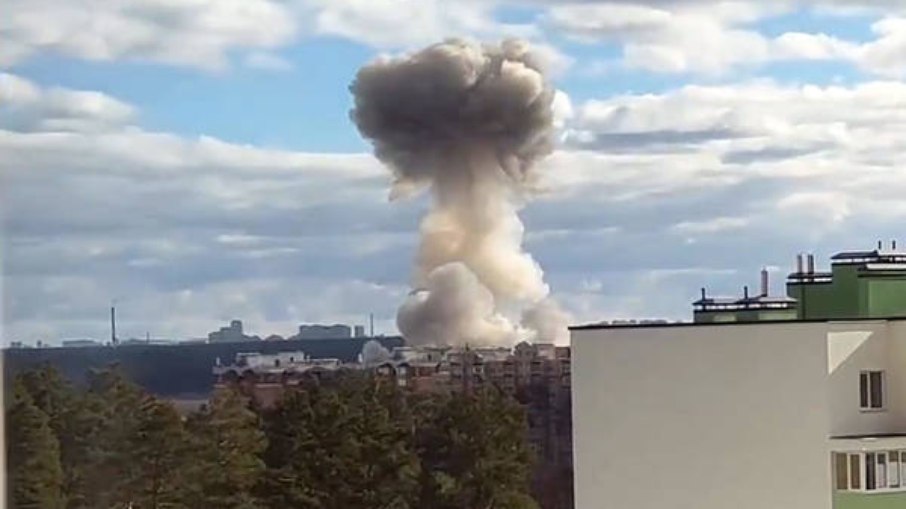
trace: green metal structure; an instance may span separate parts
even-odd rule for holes
[[[895,241],[885,250],[880,242],[877,249],[870,251],[855,251],[838,253],[831,258],[831,270],[827,272],[816,272],[813,254],[808,256],[804,265],[802,255],[797,256],[797,270],[789,275],[786,283],[787,297],[772,297],[768,295],[767,272],[763,270],[761,294],[749,297],[747,288],[743,297],[731,299],[708,297],[703,288],[701,298],[693,303],[695,323],[749,322],[791,320],[834,320],[906,317],[906,251],[897,251]]]
[[[889,251],[881,248],[871,251],[843,252],[831,257],[831,272],[798,271],[790,275],[787,282],[787,294],[797,301],[797,318],[807,320],[906,317],[906,252],[897,251],[893,243]]]

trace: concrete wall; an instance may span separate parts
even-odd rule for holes
[[[891,347],[899,342],[891,336],[892,324],[882,321],[856,321],[852,322],[839,322],[828,324],[828,351],[830,436],[839,436],[879,434],[904,431],[902,416],[906,410],[902,396],[894,397],[899,392],[895,378],[903,368],[898,366]],[[860,409],[860,390],[859,375],[862,370],[881,370],[886,372],[886,408],[882,411],[864,411]]]
[[[779,324],[613,328],[572,331],[576,509],[762,509],[769,508],[828,509],[831,505],[830,463],[827,448],[828,411],[826,323],[791,323]]]
[[[887,396],[890,406],[891,417],[890,424],[894,433],[906,433],[906,321],[889,321],[888,325],[887,354]]]

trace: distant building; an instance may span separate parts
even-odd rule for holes
[[[746,286],[742,298],[717,298],[708,296],[703,288],[701,298],[693,303],[695,323],[753,322],[792,320],[835,320],[880,319],[906,316],[906,251],[898,250],[894,241],[887,249],[878,241],[877,249],[867,251],[847,251],[832,256],[830,271],[816,271],[814,255],[797,255],[795,271],[787,276],[785,296],[770,296],[767,270],[762,271],[760,293],[751,296]]]
[[[329,325],[313,324],[299,325],[298,334],[291,339],[346,339],[352,337],[352,330],[348,325],[338,324]]]
[[[71,340],[62,340],[62,346],[67,348],[80,347],[90,347],[99,346],[102,344],[96,340],[86,339],[75,339]]]
[[[572,461],[571,362],[570,348],[546,344],[532,344],[523,342],[512,348],[498,347],[456,348],[441,346],[395,347],[385,358],[366,363],[343,363],[335,359],[312,359],[301,352],[286,352],[278,354],[239,354],[231,365],[216,365],[213,370],[219,387],[234,385],[264,407],[276,404],[286,389],[297,385],[304,379],[328,379],[345,370],[369,370],[401,387],[417,392],[468,392],[484,387],[496,387],[510,395],[525,407],[528,416],[529,432],[528,440],[538,457],[533,483],[534,491],[544,509],[572,508]]]
[[[222,327],[217,331],[212,332],[208,334],[208,341],[211,343],[237,342],[248,341],[254,341],[260,339],[256,336],[248,336],[243,333],[243,325],[241,320],[232,320],[229,326]]]
[[[358,338],[366,337],[365,331],[365,327],[362,325],[355,325],[354,328],[354,336]]]
[[[360,364],[343,364],[339,359],[311,359],[302,351],[282,352],[272,354],[252,353],[238,353],[233,363],[221,366],[219,360],[212,370],[217,379],[215,387],[237,386],[243,394],[251,397],[259,405],[266,408],[274,406],[280,399],[287,388],[297,385],[305,380],[321,379],[333,376],[339,369],[360,369]]]
[[[272,334],[264,338],[264,341],[282,341],[286,340],[281,336],[276,334]]]

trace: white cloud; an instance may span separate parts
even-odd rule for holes
[[[741,229],[749,224],[750,219],[742,217],[719,217],[702,221],[685,221],[675,224],[672,228],[675,232],[686,235],[691,234],[710,234],[724,231]]]
[[[296,21],[291,11],[280,2],[269,0],[149,0],[69,2],[58,0],[7,0],[4,5],[4,16],[0,17],[0,66],[10,66],[37,52],[46,51],[92,60],[137,59],[214,69],[223,68],[228,64],[227,52],[237,48],[272,48],[289,42],[296,33]]]
[[[538,35],[537,28],[530,24],[501,23],[494,18],[494,2],[468,0],[457,2],[448,2],[436,0],[313,0],[308,3],[315,33],[322,35],[339,36],[383,48],[409,48],[434,43],[443,38],[457,36],[492,37],[496,39],[508,36],[532,37]]]
[[[878,75],[896,78],[906,75],[906,18],[891,14],[904,11],[904,5],[896,2],[744,2],[670,2],[613,2],[559,5],[550,7],[545,18],[547,24],[565,34],[589,42],[605,41],[620,44],[623,52],[622,65],[653,72],[668,73],[692,72],[710,74],[721,74],[738,67],[755,67],[772,61],[793,60],[836,60],[848,62]],[[863,43],[844,40],[832,34],[789,32],[771,38],[759,32],[753,22],[797,8],[831,8],[840,15],[852,15],[854,6],[890,14],[871,26],[878,39]]]
[[[52,132],[105,130],[122,127],[134,118],[134,109],[129,105],[102,93],[91,91],[76,91],[58,88],[43,89],[20,77],[6,73],[0,73],[0,128],[22,131],[39,131]]]
[[[881,75],[894,78],[906,78],[906,17],[890,17],[881,20],[872,25],[872,29],[879,37],[875,40],[862,45],[857,62],[868,70]]]
[[[293,64],[288,60],[276,54],[262,51],[258,51],[247,54],[244,62],[247,67],[270,71],[287,71],[293,69]]]

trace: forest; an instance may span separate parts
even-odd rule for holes
[[[74,386],[48,365],[18,374],[6,390],[7,507],[26,509],[291,509],[537,509],[528,489],[533,460],[526,439],[526,419],[522,408],[495,388],[468,394],[417,394],[401,390],[390,382],[353,372],[329,383],[313,381],[289,392],[275,408],[261,410],[233,390],[220,390],[199,411],[183,416],[167,401],[154,397],[134,384],[116,367],[90,372],[85,386]]]

